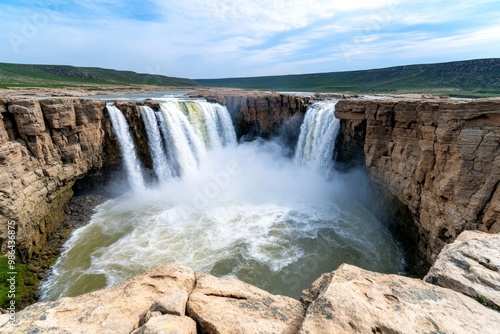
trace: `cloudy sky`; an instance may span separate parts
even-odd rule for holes
[[[311,73],[376,68],[419,63],[430,63],[481,58],[500,58],[500,1],[477,0],[473,1],[405,0],[140,0],[1,0],[0,5],[0,62],[39,64],[60,64],[109,68],[190,78],[211,78]]]

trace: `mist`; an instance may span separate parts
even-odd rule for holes
[[[42,299],[51,300],[64,296],[73,296],[119,283],[160,263],[173,262],[221,277],[235,277],[269,291],[299,298],[301,290],[308,287],[320,273],[334,270],[342,263],[346,262],[376,271],[396,273],[402,269],[402,255],[389,233],[356,198],[370,188],[361,189],[363,174],[358,171],[348,174],[332,174],[327,178],[314,169],[300,166],[290,157],[288,150],[276,142],[256,140],[209,151],[196,171],[179,178],[141,190],[131,191],[98,207],[89,224],[75,231],[65,245],[63,253],[40,288]]]

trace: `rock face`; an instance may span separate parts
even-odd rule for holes
[[[116,286],[76,297],[37,303],[17,313],[15,323],[9,323],[7,314],[0,317],[0,334],[36,333],[47,332],[56,334],[71,333],[133,334],[193,333],[315,333],[457,333],[472,334],[497,333],[500,313],[487,308],[473,299],[453,291],[407,277],[374,273],[349,265],[343,265],[333,272],[322,275],[309,289],[303,292],[302,302],[286,297],[273,295],[235,279],[219,279],[209,275],[195,272],[187,267],[166,263]]]
[[[71,187],[75,179],[82,176],[90,170],[101,168],[107,164],[116,163],[119,153],[111,143],[112,133],[109,122],[105,116],[105,102],[96,100],[72,99],[20,99],[16,100],[0,100],[0,217],[1,221],[14,220],[17,224],[17,251],[25,259],[42,247],[48,235],[59,226],[63,216],[62,207],[72,195]],[[0,230],[0,246],[4,251],[6,234],[5,223]]]
[[[453,333],[497,333],[500,313],[486,308],[474,300],[451,290],[433,286],[420,280],[393,275],[387,275],[370,272],[345,264],[332,273],[324,275],[313,284],[312,291],[304,291],[304,299],[315,298],[308,307],[305,319],[298,333]]]
[[[418,100],[402,99],[366,100],[340,100],[336,107],[336,116],[347,123],[343,128],[348,135],[359,136],[359,132],[350,129],[358,129],[362,122],[366,122],[364,150],[367,169],[373,180],[387,189],[409,208],[418,227],[420,236],[420,248],[429,263],[433,263],[441,249],[456,238],[464,230],[479,230],[498,233],[500,225],[500,99],[470,100]]]
[[[483,232],[471,231],[464,231],[453,243],[445,246],[439,255],[436,261],[424,279],[425,281],[460,292],[473,298],[477,298],[487,303],[500,309],[500,234],[488,234]]]
[[[190,94],[191,97],[202,97],[207,99],[207,101],[218,103],[227,107],[232,117],[237,133],[238,137],[247,134],[253,136],[260,136],[266,138],[277,132],[283,123],[293,117],[303,117],[308,105],[312,100],[308,97],[259,91],[244,91],[232,90],[226,91],[200,90]]]

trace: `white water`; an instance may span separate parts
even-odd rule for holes
[[[202,159],[210,149],[216,149],[231,144],[236,144],[236,136],[227,108],[204,101],[180,101],[176,99],[166,99],[160,104],[163,115],[159,121],[164,135],[165,145],[169,151],[167,155],[170,163],[175,169],[174,175],[182,177],[197,170]]]
[[[145,188],[145,186],[140,163],[135,150],[135,146],[132,137],[131,137],[128,124],[122,112],[114,105],[108,103],[106,107],[109,113],[114,132],[118,139],[127,175],[127,179],[131,188],[135,190],[140,190]]]
[[[295,155],[295,160],[298,164],[312,168],[317,170],[325,175],[331,175],[334,161],[334,156],[335,142],[340,129],[340,122],[334,115],[336,101],[334,102],[323,101],[315,103],[309,107],[305,116],[301,129]]]
[[[401,252],[385,228],[355,199],[364,191],[362,183],[352,184],[363,178],[363,174],[343,175],[333,174],[327,179],[313,168],[296,164],[285,156],[282,148],[277,144],[257,141],[235,145],[234,130],[226,131],[220,118],[229,117],[228,113],[216,112],[220,117],[208,117],[203,110],[192,111],[193,107],[174,101],[162,102],[162,113],[156,113],[162,135],[183,176],[162,185],[139,193],[133,192],[99,205],[89,224],[75,231],[64,246],[64,250],[48,278],[40,287],[41,299],[51,300],[64,296],[73,296],[118,283],[160,263],[173,262],[222,277],[235,277],[275,293],[288,295],[298,298],[301,290],[308,287],[321,273],[331,271],[346,262],[374,271],[396,273],[403,269]],[[316,128],[329,128],[321,122],[332,122],[327,116],[315,119]],[[213,134],[213,124],[217,124],[218,137]],[[324,106],[313,110],[328,110]],[[312,125],[302,128],[308,132]]]
[[[154,171],[160,183],[163,183],[170,179],[173,175],[171,167],[168,161],[160,131],[157,118],[153,109],[148,106],[141,106],[141,114],[145,127],[148,139],[148,144],[152,158]]]

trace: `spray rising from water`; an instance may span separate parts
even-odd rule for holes
[[[215,128],[202,112],[192,114],[188,106],[172,102],[162,104],[162,112],[156,114],[160,127],[169,137],[172,154],[192,154],[191,160],[196,162],[195,147],[188,139],[197,139],[204,154],[199,156],[198,168],[157,188],[153,188],[139,194],[133,192],[99,205],[89,224],[73,233],[47,280],[42,283],[40,290],[43,301],[66,296],[72,296],[118,283],[160,263],[173,262],[221,277],[236,277],[272,292],[298,297],[301,291],[323,272],[328,272],[346,262],[371,270],[394,273],[402,269],[402,254],[386,229],[361,205],[357,202],[345,177],[334,174],[327,179],[313,168],[297,164],[284,156],[282,147],[272,142],[255,141],[238,145],[226,145],[235,141],[233,136],[222,136],[223,126],[216,127],[221,145],[214,144],[214,136],[208,133]],[[331,118],[319,116],[316,120],[318,128],[327,128]],[[175,156],[176,161],[183,162],[190,159]],[[190,152],[179,152],[181,146]],[[312,127],[304,127],[303,131],[307,131]]]

